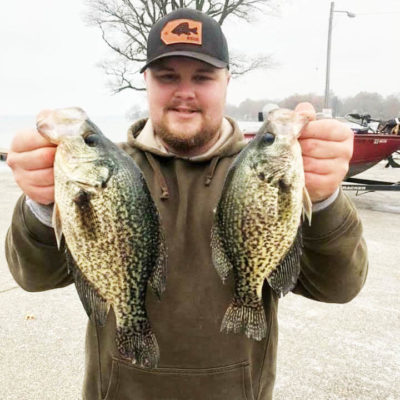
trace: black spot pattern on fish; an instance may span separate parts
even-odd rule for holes
[[[220,200],[216,209],[211,241],[214,265],[224,281],[228,272],[232,270],[235,281],[234,297],[222,321],[221,330],[236,333],[243,333],[250,338],[260,340],[266,336],[267,329],[262,304],[262,285],[278,268],[292,246],[297,234],[301,217],[304,179],[300,145],[296,141],[282,140],[278,132],[274,132],[274,141],[267,141],[260,134],[240,153],[228,172]],[[300,269],[289,263],[285,274],[296,274],[288,279],[289,284],[296,281]],[[271,282],[285,282],[277,278]]]
[[[131,158],[109,141],[100,133],[95,147],[89,147],[82,142],[83,147],[78,150],[93,157],[98,153],[98,158],[91,164],[84,160],[80,171],[79,165],[72,167],[68,176],[68,169],[57,150],[55,165],[55,196],[62,223],[62,229],[66,244],[80,273],[74,276],[82,276],[86,283],[76,285],[78,290],[85,291],[89,290],[114,310],[117,325],[116,342],[121,356],[144,367],[155,367],[159,359],[159,351],[156,339],[152,332],[145,305],[147,286],[149,282],[159,296],[164,290],[166,267],[166,250],[159,215],[141,172]],[[93,296],[80,293],[81,299],[94,303],[85,308],[92,311],[100,301],[91,300]],[[88,316],[97,323],[96,318],[99,313],[93,312]],[[81,189],[82,184],[88,187],[90,194]],[[94,189],[90,189],[91,182],[97,183]],[[158,277],[156,283],[152,282],[154,275]],[[104,188],[100,182],[108,181]]]

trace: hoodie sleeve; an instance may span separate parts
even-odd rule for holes
[[[339,195],[333,203],[323,210],[313,213],[311,227],[306,221],[303,225],[303,251],[300,277],[298,283],[293,292],[315,300],[334,303],[344,303],[353,299],[359,292],[363,286],[367,275],[368,265],[366,243],[362,236],[362,225],[355,207],[346,195],[341,190]]]
[[[17,283],[25,290],[34,292],[63,287],[73,282],[72,276],[68,272],[65,259],[63,246],[60,250],[57,247],[55,236],[53,229],[43,224],[35,217],[26,204],[24,195],[18,201],[15,207],[11,225],[7,233],[5,248],[6,256],[10,271]]]

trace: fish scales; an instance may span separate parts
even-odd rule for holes
[[[262,287],[266,278],[277,294],[285,294],[294,287],[300,270],[299,263],[301,250],[299,228],[305,198],[307,215],[311,214],[311,203],[305,191],[301,149],[297,139],[300,131],[307,121],[305,118],[289,110],[281,109],[272,112],[261,128],[256,137],[239,155],[229,170],[215,214],[211,242],[214,264],[224,282],[231,270],[233,271],[235,286],[233,300],[222,321],[221,330],[237,333],[243,332],[250,338],[260,340],[265,337],[267,328],[262,302]]]
[[[159,359],[159,349],[148,319],[145,304],[147,284],[160,296],[165,287],[166,250],[158,212],[152,199],[142,173],[130,157],[111,142],[90,122],[82,110],[61,109],[38,119],[38,128],[40,132],[58,145],[54,164],[55,182],[55,214],[54,223],[64,236],[79,295],[89,316],[101,325],[105,323],[107,311],[111,306],[115,314],[117,327],[116,336],[117,348],[122,356],[144,367],[155,367]],[[81,124],[71,134],[64,136],[59,133],[54,137],[52,131],[63,130],[60,119],[71,119],[75,112]]]

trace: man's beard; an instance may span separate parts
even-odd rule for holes
[[[166,145],[168,149],[181,154],[184,153],[191,153],[193,150],[201,148],[211,141],[218,133],[222,122],[222,118],[219,122],[213,124],[203,121],[197,131],[187,136],[183,127],[179,132],[174,129],[170,129],[166,117],[163,117],[159,124],[153,124],[154,132],[162,141]]]

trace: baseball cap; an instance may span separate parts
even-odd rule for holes
[[[222,68],[229,67],[229,56],[227,42],[225,37],[218,22],[208,15],[197,10],[185,8],[180,8],[166,15],[154,24],[150,31],[147,42],[147,61],[140,71],[143,72],[149,65],[155,61],[166,57],[177,56],[183,56],[193,58],[207,63],[218,68]]]

